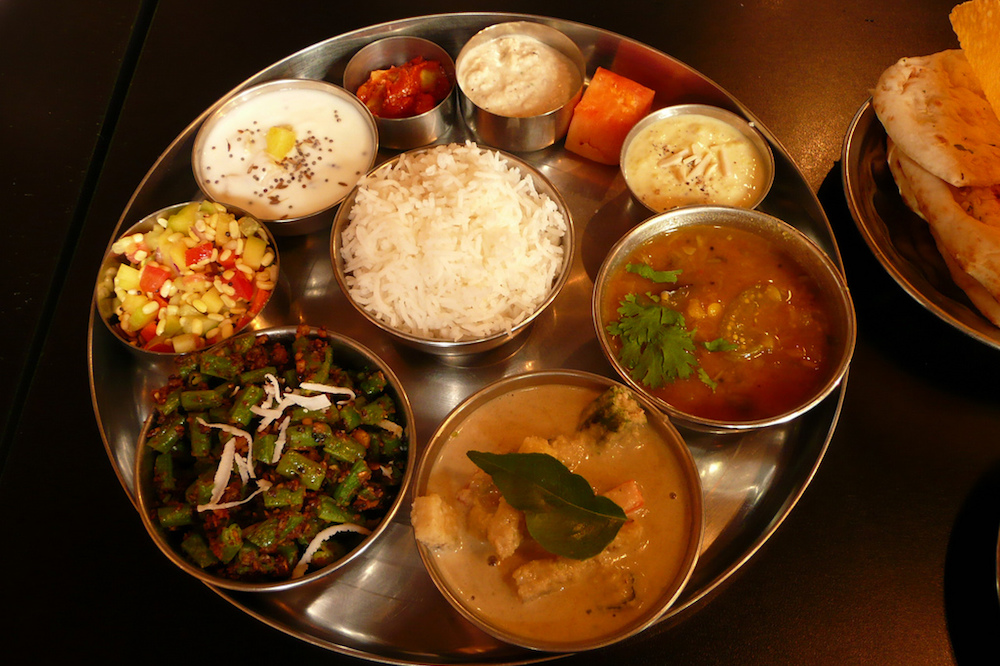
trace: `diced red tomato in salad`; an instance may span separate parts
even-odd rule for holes
[[[270,296],[272,290],[261,289],[257,289],[249,303],[248,312],[251,316],[256,316],[263,308]]]
[[[189,249],[185,250],[185,262],[188,267],[192,267],[197,265],[201,262],[211,258],[214,245],[210,240]]]
[[[220,254],[217,261],[224,269],[229,269],[235,267],[237,256],[234,252],[227,250],[223,250]]]
[[[140,330],[139,335],[140,340],[145,344],[149,342],[155,338],[158,321],[154,319],[147,324]]]
[[[241,328],[252,320],[263,308],[270,296],[272,290],[256,289],[250,302],[246,313],[241,318],[237,327]]]
[[[235,289],[235,297],[240,300],[246,301],[250,301],[254,293],[254,284],[246,277],[242,271],[235,270],[233,276],[227,283]]]
[[[171,276],[170,270],[157,264],[150,263],[144,266],[140,275],[140,289],[144,292],[158,293],[163,285]]]
[[[150,341],[143,347],[150,351],[164,353],[169,353],[173,352],[173,346],[170,340],[161,336]]]

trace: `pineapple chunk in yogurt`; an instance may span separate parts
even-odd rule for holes
[[[203,129],[204,136],[196,148],[195,167],[200,186],[210,198],[240,207],[262,220],[285,220],[302,218],[328,209],[344,198],[371,166],[377,147],[370,121],[360,104],[321,88],[277,87],[246,98],[231,108],[224,107]]]

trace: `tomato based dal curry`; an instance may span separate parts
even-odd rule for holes
[[[784,414],[798,407],[829,378],[833,352],[831,308],[813,279],[790,257],[770,241],[747,231],[695,224],[652,239],[639,247],[610,280],[603,306],[604,321],[611,322],[611,342],[620,360],[651,393],[684,413],[703,418],[732,421],[754,421]],[[665,349],[653,354],[636,339],[638,327],[627,328],[625,319],[632,315],[641,324],[648,324],[651,316],[659,317],[666,309],[677,313],[677,328],[664,343]],[[649,358],[683,358],[687,364],[678,369],[655,367]]]

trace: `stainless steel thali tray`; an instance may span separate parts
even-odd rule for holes
[[[845,138],[842,157],[843,183],[848,205],[857,226],[869,247],[883,267],[906,292],[925,308],[956,329],[994,348],[1000,348],[1000,331],[976,310],[969,299],[953,281],[931,235],[927,223],[910,210],[903,201],[886,162],[886,134],[869,99],[859,109],[852,121]]]
[[[569,204],[576,229],[576,254],[570,280],[553,305],[524,337],[473,360],[444,360],[400,346],[354,311],[338,290],[329,257],[329,228],[303,236],[278,238],[283,273],[277,292],[254,325],[259,328],[302,322],[325,327],[361,341],[393,367],[411,397],[421,446],[451,409],[486,383],[528,370],[568,368],[615,376],[597,341],[589,309],[594,278],[607,251],[625,231],[648,215],[634,205],[617,168],[592,163],[556,146],[523,156],[551,179]],[[443,599],[422,567],[409,526],[409,511],[402,511],[380,542],[338,577],[288,591],[258,594],[213,590],[242,611],[297,638],[337,652],[387,663],[527,663],[552,657],[496,642],[467,623]],[[699,564],[681,598],[658,625],[663,628],[692,614],[762,546],[793,508],[821,462],[839,416],[845,389],[844,384],[813,411],[787,424],[755,432],[720,436],[681,430],[697,461],[705,495],[705,541]],[[711,81],[677,60],[631,39],[582,24],[542,17],[488,13],[419,17],[361,29],[320,42],[261,71],[238,88],[281,77],[323,78],[339,84],[348,58],[370,41],[388,35],[416,35],[437,42],[455,56],[466,39],[485,26],[507,20],[537,20],[558,28],[577,42],[588,60],[588,74],[599,65],[635,79],[657,90],[656,106],[686,101],[723,106],[758,122],[746,108]],[[89,334],[89,362],[93,403],[108,455],[125,491],[134,499],[132,471],[136,438],[149,408],[141,398],[165,379],[169,369],[161,362],[142,360],[114,339],[92,311]],[[814,192],[778,141],[757,122],[777,157],[776,183],[760,208],[800,228],[841,265],[834,235]],[[119,227],[166,205],[198,197],[189,161],[194,135],[211,108],[185,129],[158,159],[134,193],[119,222]],[[440,141],[465,140],[466,132],[460,120],[453,133]],[[395,153],[382,152],[380,162]]]

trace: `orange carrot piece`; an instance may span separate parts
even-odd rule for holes
[[[633,126],[651,110],[655,91],[609,70],[599,67],[577,106],[571,119],[565,143],[566,149],[592,160],[605,164],[618,164],[620,153],[625,137]]]

